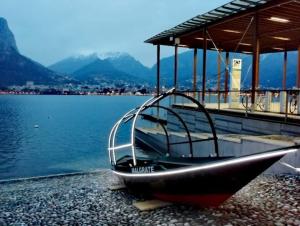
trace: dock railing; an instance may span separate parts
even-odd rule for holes
[[[205,91],[204,102],[203,99],[202,91],[180,91],[185,94],[195,98],[201,103],[205,105],[206,108],[211,109],[234,111],[244,112],[246,116],[250,113],[264,113],[273,116],[277,116],[284,117],[285,121],[291,118],[300,118],[300,110],[299,106],[300,102],[300,89],[289,89],[285,90],[273,89],[260,89],[255,91],[255,96],[254,105],[252,102],[252,90],[237,90],[223,91],[209,90]]]

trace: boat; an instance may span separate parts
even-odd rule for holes
[[[129,111],[117,121],[110,132],[108,146],[109,158],[112,170],[124,183],[129,190],[135,194],[150,196],[165,201],[182,203],[200,206],[218,206],[287,154],[298,150],[299,146],[287,147],[239,156],[235,155],[225,155],[219,152],[218,139],[212,118],[203,105],[193,97],[183,94],[172,89],[164,93],[153,97],[140,106]],[[189,120],[189,116],[184,115],[180,110],[182,106],[186,107],[193,106],[195,110],[198,126],[193,125]]]

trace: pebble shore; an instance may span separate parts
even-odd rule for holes
[[[198,208],[182,205],[174,205],[154,210],[141,212],[131,204],[138,199],[124,190],[113,191],[108,188],[113,184],[117,184],[118,180],[109,170],[102,170],[98,172],[69,176],[64,176],[49,178],[44,178],[5,183],[0,183],[0,226],[5,225],[144,225],[179,226],[202,225],[221,225],[225,226],[242,225],[274,225],[278,226],[291,225],[300,226],[300,176],[261,176],[257,178],[218,208]]]

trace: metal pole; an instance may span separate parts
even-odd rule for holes
[[[160,45],[157,45],[157,82],[156,87],[157,85],[156,89],[157,89],[156,91],[156,95],[159,96],[160,92]]]
[[[286,86],[287,72],[287,52],[285,49],[284,54],[284,58],[283,73],[282,88],[282,89],[286,90]]]
[[[246,110],[245,115],[247,118],[248,114],[248,101],[249,103],[248,95],[246,95]]]
[[[202,77],[203,75],[202,82],[202,104],[206,103],[205,102],[205,98],[206,82],[206,59],[207,55],[206,57],[207,49],[207,29],[205,26],[203,33],[204,31],[203,37],[204,35],[203,44],[203,70]]]
[[[176,91],[177,89],[177,84],[178,68],[178,46],[176,43],[175,47],[175,51],[174,62],[174,87]]]
[[[259,22],[258,24],[259,17],[258,19],[258,14],[255,15],[254,24],[255,26],[253,40],[253,55],[252,74],[252,89],[251,96],[252,110],[254,110],[256,106],[255,105],[255,98],[256,90],[258,86],[259,80],[259,66],[260,48],[260,42],[258,36],[259,32],[258,29]]]
[[[287,122],[288,114],[288,104],[289,94],[286,90],[286,94],[285,107],[285,122]]]
[[[229,52],[226,52],[226,66],[225,70],[226,68],[225,73],[225,88],[224,86],[225,90],[225,103],[227,103],[228,89],[229,73]]]
[[[297,88],[300,88],[300,45],[298,48],[298,66],[297,69],[298,67],[297,72]]]
[[[221,78],[221,50],[218,54],[218,73],[217,86],[217,90],[218,94],[217,92],[218,98],[218,110],[220,110],[220,90],[221,84],[220,86]]]
[[[193,84],[194,98],[196,97],[197,83],[197,48],[194,48],[194,56],[193,60],[194,58],[193,65]]]

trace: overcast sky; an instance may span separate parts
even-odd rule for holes
[[[155,63],[156,57],[156,48],[149,44],[145,44],[144,40],[166,29],[170,28],[195,16],[206,12],[228,2],[230,0],[211,0],[209,1],[199,0],[86,0],[0,0],[0,16],[7,19],[10,27],[15,36],[19,50],[23,54],[47,66],[70,55],[85,54],[96,52],[100,53],[120,51],[127,52],[147,66],[151,66]],[[169,47],[164,47],[162,50],[163,57],[169,55],[174,51]]]

